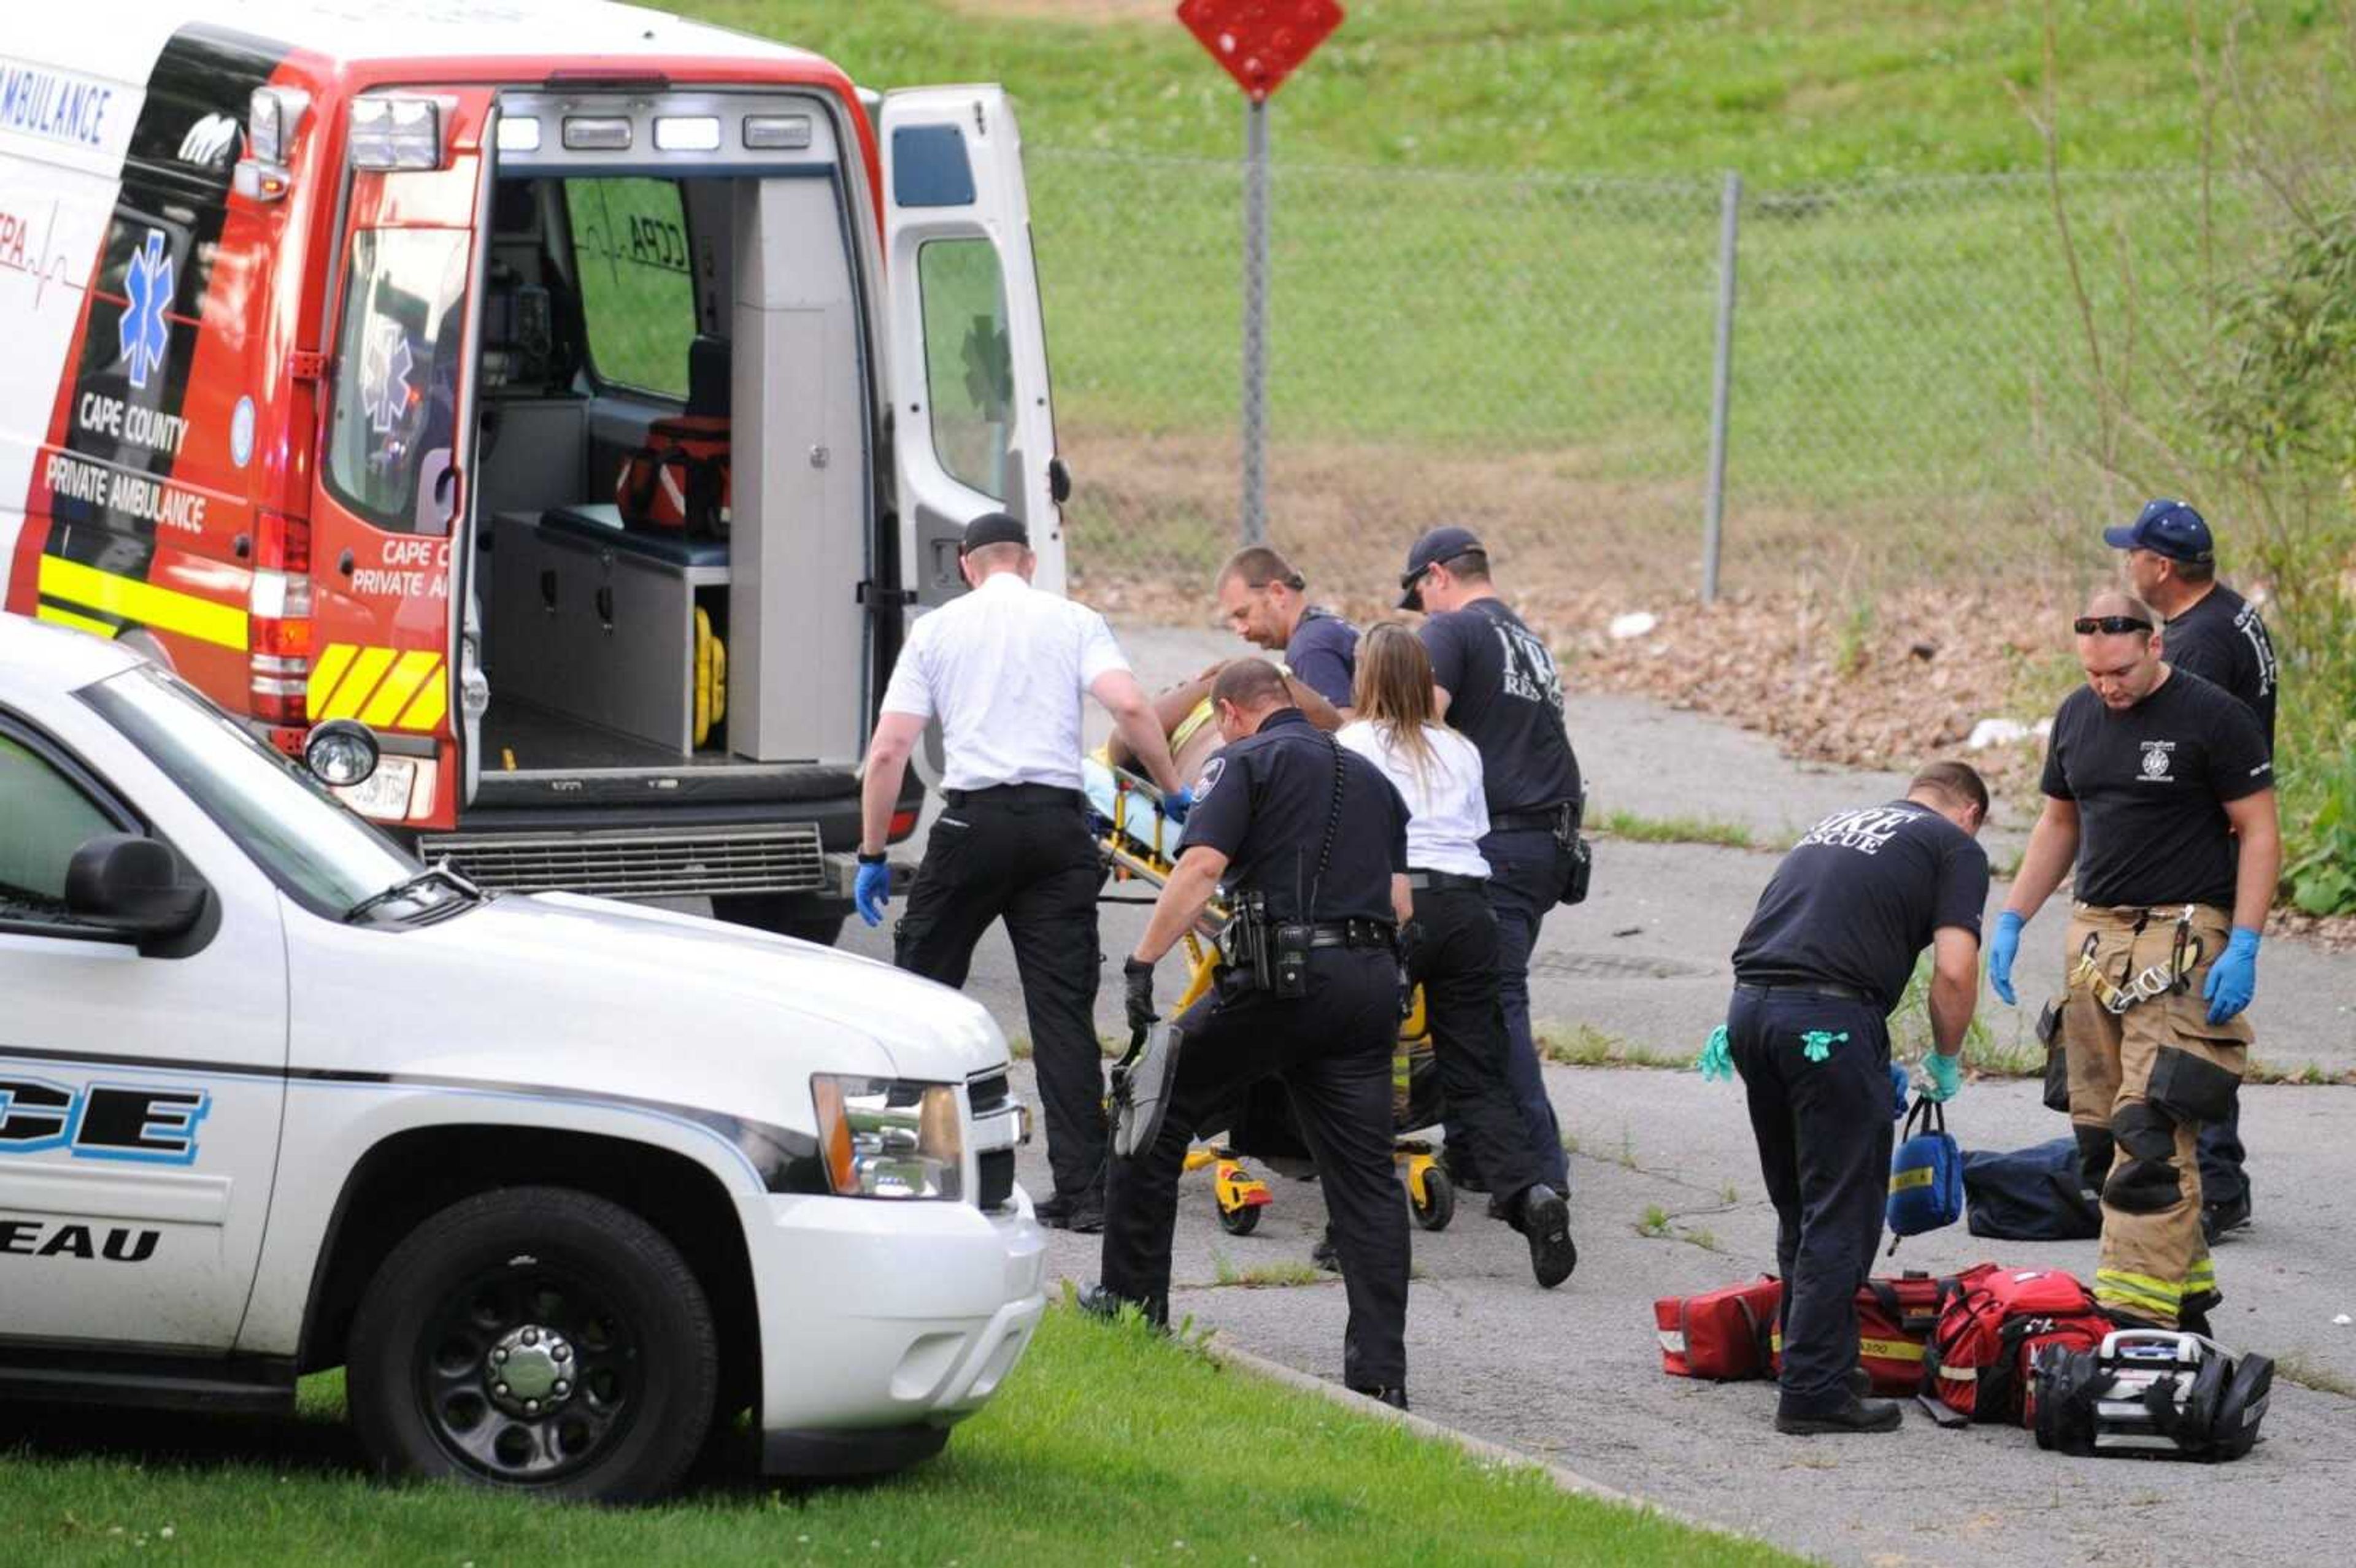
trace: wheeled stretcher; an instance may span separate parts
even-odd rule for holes
[[[1443,1113],[1419,987],[1402,1024],[1394,1076],[1395,1157],[1417,1225],[1428,1231],[1444,1230],[1454,1214],[1455,1195],[1430,1139],[1411,1136],[1440,1125]],[[1084,761],[1085,786],[1112,884],[1138,880],[1159,889],[1172,872],[1181,829],[1161,812],[1159,791],[1148,781],[1091,755]],[[1305,1178],[1312,1169],[1284,1117],[1239,1115],[1237,1125],[1228,1128],[1230,1142],[1197,1145],[1187,1151],[1184,1170],[1213,1169],[1213,1193],[1221,1227],[1235,1236],[1249,1235],[1275,1195],[1244,1163],[1246,1156]],[[1188,981],[1168,1012],[1173,1017],[1199,1000],[1210,989],[1218,960],[1214,939],[1227,912],[1215,898],[1194,930],[1183,938],[1189,965]]]

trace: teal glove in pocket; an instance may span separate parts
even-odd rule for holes
[[[1707,1082],[1730,1081],[1735,1076],[1727,1029],[1721,1024],[1713,1031],[1695,1063]]]

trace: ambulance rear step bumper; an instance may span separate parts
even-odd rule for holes
[[[702,827],[610,831],[468,833],[422,836],[418,849],[429,860],[446,856],[467,876],[488,890],[523,892],[554,891],[621,898],[767,892],[824,892],[830,888],[830,869],[815,822],[736,827]]]

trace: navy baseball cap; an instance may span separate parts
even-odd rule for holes
[[[2205,564],[2214,560],[2214,549],[2211,532],[2201,514],[2188,504],[2161,497],[2147,503],[2132,525],[2104,528],[2104,540],[2111,547],[2123,549],[2145,549],[2173,560]]]
[[[1423,608],[1419,586],[1425,572],[1433,565],[1449,561],[1469,553],[1485,553],[1485,548],[1474,532],[1462,527],[1450,526],[1429,529],[1414,542],[1399,581],[1404,592],[1398,608],[1418,612]]]
[[[959,545],[960,556],[988,546],[1003,543],[1013,543],[1029,548],[1027,529],[1023,522],[1003,512],[988,512],[974,517],[966,525]]]

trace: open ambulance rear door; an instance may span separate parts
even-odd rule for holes
[[[335,304],[325,349],[322,450],[307,543],[316,591],[306,704],[308,720],[357,719],[380,735],[385,760],[354,803],[386,822],[448,823],[460,800],[457,739],[473,714],[463,699],[459,604],[464,604],[463,562],[453,558],[471,494],[475,313],[486,168],[482,140],[491,104],[487,90],[383,91],[361,95],[350,102],[351,183],[336,251]]]
[[[964,591],[956,549],[965,522],[986,511],[1002,510],[1025,520],[1038,560],[1038,586],[1062,591],[1066,555],[1059,504],[1066,488],[1056,453],[1047,356],[1017,127],[1004,92],[995,85],[914,89],[885,95],[878,120],[884,180],[889,309],[888,331],[904,587],[913,594],[912,616]]]

